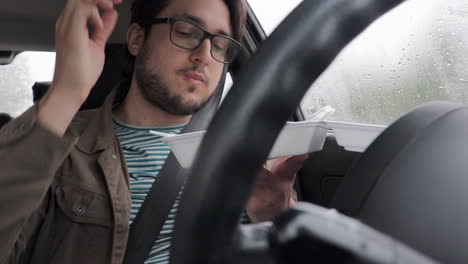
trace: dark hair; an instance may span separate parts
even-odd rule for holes
[[[148,35],[152,25],[148,21],[152,18],[156,17],[162,10],[168,6],[171,0],[133,0],[131,11],[132,12],[130,24],[136,23],[142,26],[145,31],[145,39]],[[241,43],[246,17],[246,7],[245,0],[223,0],[227,6],[230,14],[233,37]],[[129,66],[125,73],[126,77],[131,78],[135,61],[135,57],[127,51],[129,58]]]
[[[150,20],[158,15],[162,10],[168,6],[171,0],[134,0],[131,10],[132,14],[130,23],[137,23],[141,25],[145,29],[145,33],[148,33],[151,27]],[[233,37],[240,42],[241,41],[243,28],[245,23],[246,11],[244,0],[223,0],[228,7],[231,19],[231,23],[233,32]]]

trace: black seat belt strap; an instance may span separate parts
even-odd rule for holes
[[[130,230],[124,262],[128,264],[133,263],[144,263],[159,234],[185,180],[185,176],[184,169],[180,168],[175,168],[178,166],[164,166],[155,182],[151,188],[145,200],[140,208],[138,213],[130,227]],[[179,163],[171,152],[166,161],[169,164]]]

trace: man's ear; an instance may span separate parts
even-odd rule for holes
[[[137,56],[139,54],[143,47],[145,39],[145,30],[140,25],[136,23],[132,23],[129,27],[127,31],[127,46],[129,53],[133,55],[133,56]]]

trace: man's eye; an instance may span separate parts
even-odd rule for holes
[[[213,47],[216,51],[223,52],[227,49],[228,44],[223,41],[219,41],[219,40],[217,41],[213,41],[212,46],[213,44]],[[218,39],[213,39],[216,40]]]
[[[226,48],[222,45],[214,44],[213,47],[216,51],[224,51],[225,49]]]
[[[190,32],[177,30],[176,32],[179,36],[188,38],[193,37],[193,34]]]

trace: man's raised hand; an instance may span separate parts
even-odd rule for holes
[[[103,70],[105,57],[104,51],[106,43],[116,24],[118,15],[113,5],[119,4],[122,0],[67,0],[66,4],[56,23],[56,61],[53,81],[47,93],[38,105],[38,121],[46,128],[58,136],[62,136],[65,132],[71,121],[87,97]]]
[[[57,88],[64,89],[68,94],[73,95],[78,99],[85,100],[101,73],[104,65],[104,49],[107,41],[115,26],[118,15],[113,6],[120,1],[104,0],[67,0],[66,6],[59,17],[56,24],[56,64],[53,85]]]

